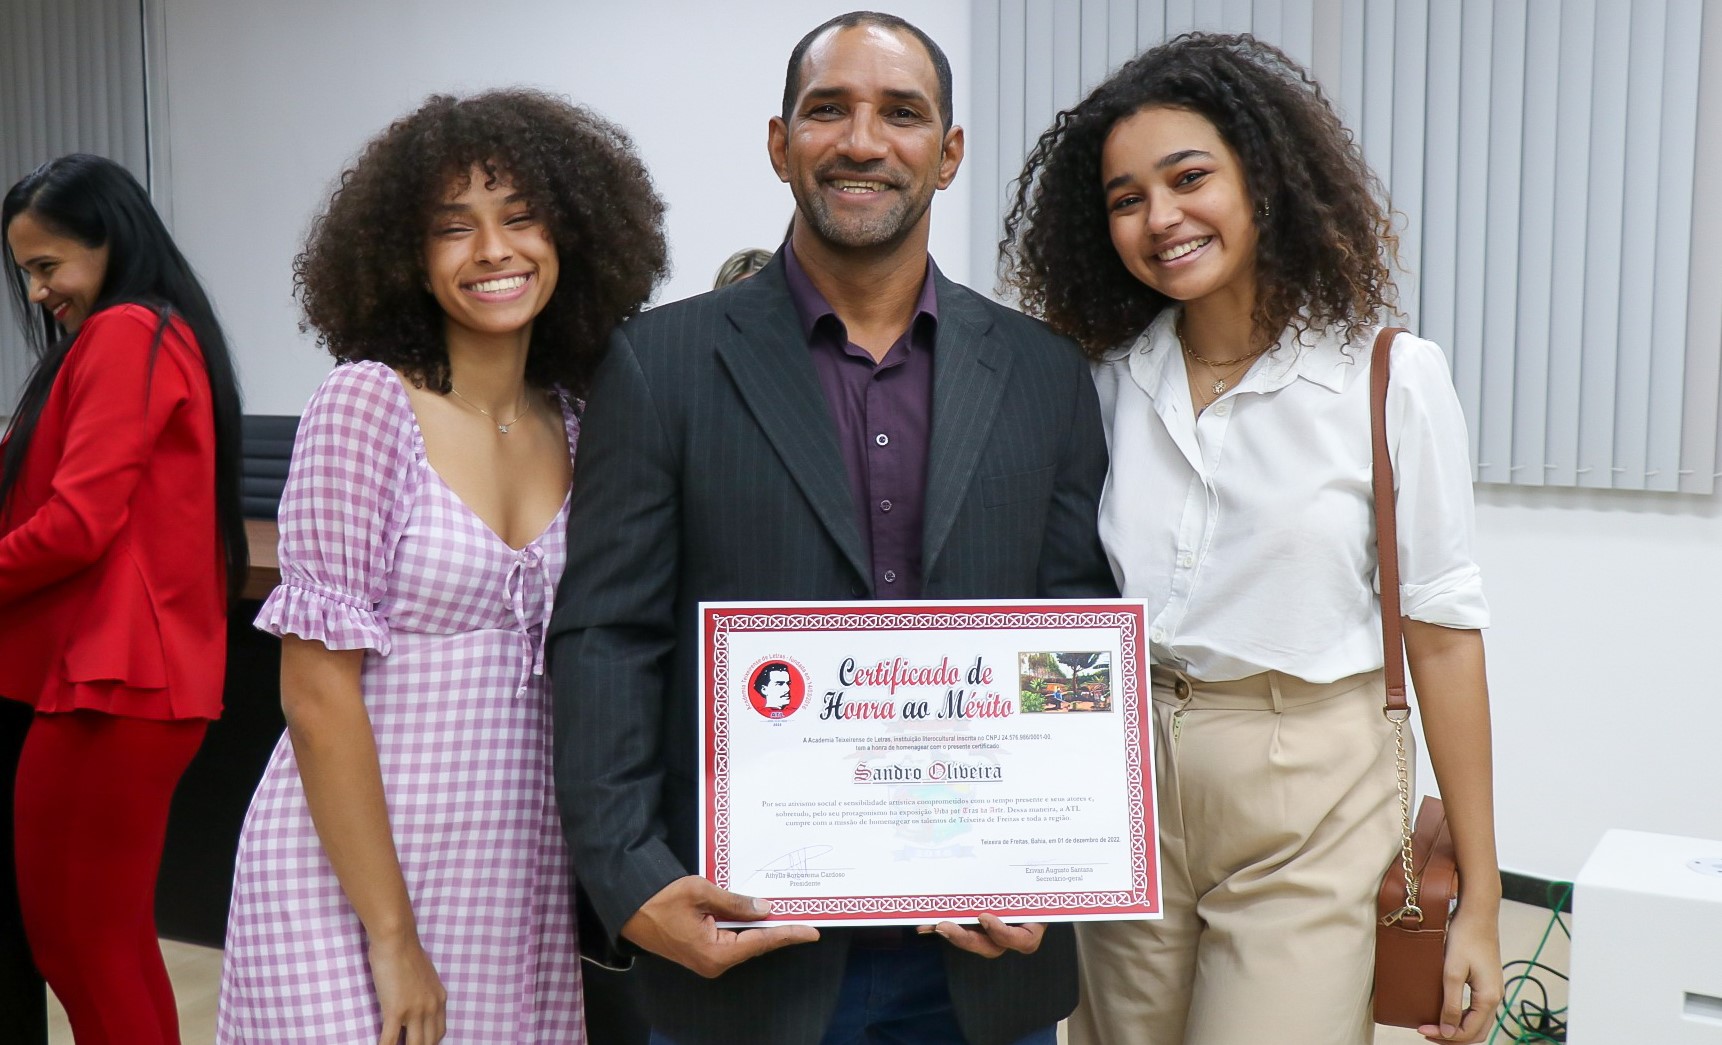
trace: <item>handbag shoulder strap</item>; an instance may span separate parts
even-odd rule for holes
[[[1372,481],[1380,586],[1380,601],[1386,695],[1385,713],[1389,716],[1410,713],[1406,692],[1404,650],[1401,620],[1394,481],[1388,445],[1385,415],[1392,343],[1398,334],[1408,332],[1404,327],[1382,327],[1375,340],[1371,360]]]

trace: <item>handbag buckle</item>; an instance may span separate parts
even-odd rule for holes
[[[1416,904],[1407,904],[1395,911],[1383,916],[1380,921],[1383,926],[1393,926],[1402,920],[1409,919],[1421,924],[1424,914]]]

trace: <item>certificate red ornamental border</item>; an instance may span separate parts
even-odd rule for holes
[[[1160,916],[1152,766],[1147,653],[1143,643],[1145,616],[1143,603],[1121,602],[957,602],[857,603],[701,604],[702,644],[705,650],[702,710],[710,735],[703,754],[704,765],[702,874],[721,886],[729,880],[729,724],[727,703],[718,699],[729,684],[729,635],[743,631],[1010,630],[1045,628],[1115,628],[1119,632],[1122,664],[1135,667],[1118,673],[1127,742],[1124,753],[1130,815],[1131,886],[1111,891],[1031,891],[1004,893],[772,897],[772,921],[822,920],[860,923],[932,921],[960,912],[992,912],[1016,921],[1042,920],[1057,921],[1153,917]]]

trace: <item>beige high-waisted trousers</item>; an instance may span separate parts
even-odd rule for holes
[[[1272,672],[1232,682],[1208,683],[1155,667],[1152,682],[1164,919],[1156,921],[1082,923],[1078,926],[1083,997],[1069,1024],[1071,1045],[1366,1045],[1373,1040],[1371,1009],[1375,894],[1401,838],[1392,725],[1382,715],[1384,685],[1379,670],[1320,686]]]

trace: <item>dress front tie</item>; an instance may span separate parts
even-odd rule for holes
[[[541,597],[537,609],[551,605],[555,594],[555,585],[545,564],[543,555],[535,542],[517,551],[505,579],[505,597],[516,621],[521,647],[521,669],[515,693],[516,700],[524,696],[533,678],[543,676],[546,624],[534,619],[536,615],[527,600],[529,586],[536,580]]]

